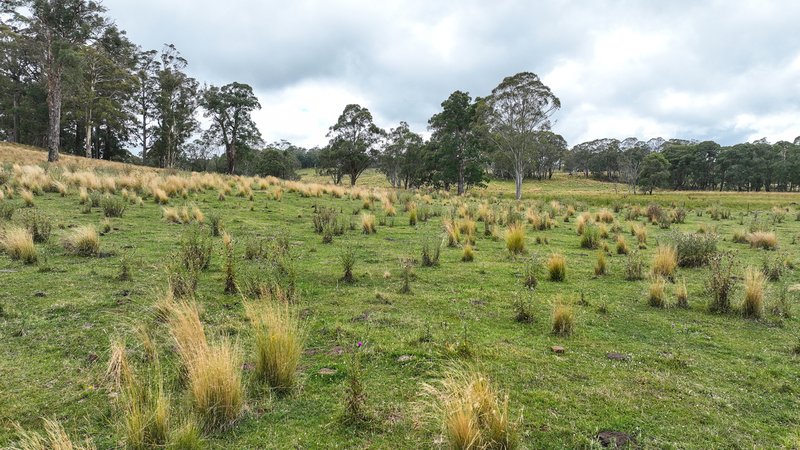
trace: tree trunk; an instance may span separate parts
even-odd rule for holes
[[[19,103],[19,94],[15,92],[13,96],[13,104],[12,125],[11,140],[15,143],[19,143],[20,139],[19,121],[18,101]]]
[[[465,191],[465,186],[464,163],[460,161],[459,163],[458,170],[458,176],[457,193],[458,195],[462,195]]]
[[[522,171],[518,170],[516,171],[515,172],[515,196],[516,200],[520,200],[522,195],[522,187],[523,175]]]
[[[88,159],[92,157],[92,135],[91,116],[91,112],[87,112],[87,120],[85,128],[86,128],[85,145],[84,144],[85,155]]]
[[[47,88],[48,86],[47,99],[49,120],[48,129],[48,161],[53,162],[58,161],[59,157],[60,137],[60,121],[62,101],[61,68],[51,66],[47,80]],[[56,65],[54,61],[49,64]]]
[[[232,142],[226,145],[226,153],[228,165],[228,173],[233,175],[235,171],[235,166],[236,152],[235,143]]]

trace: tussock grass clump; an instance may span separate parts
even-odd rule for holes
[[[88,439],[82,443],[77,443],[72,440],[58,421],[50,419],[44,419],[44,434],[24,430],[19,425],[15,425],[19,438],[18,442],[9,449],[16,450],[96,450],[95,445]]]
[[[548,258],[547,265],[546,263],[550,281],[561,282],[565,280],[566,276],[566,258],[562,254],[554,253]]]
[[[254,328],[256,357],[255,366],[255,377],[279,392],[284,393],[289,391],[297,384],[297,369],[303,350],[303,334],[299,317],[292,311],[287,303],[281,303],[274,301],[251,303],[246,305],[247,314]]]
[[[422,264],[423,267],[433,267],[439,264],[440,255],[441,249],[441,245],[437,244],[432,246],[427,240],[423,242],[421,254]],[[433,247],[433,250],[430,248]]]
[[[441,424],[442,432],[451,449],[512,449],[518,447],[518,430],[519,422],[511,419],[509,411],[509,400],[507,395],[501,395],[494,389],[486,376],[474,370],[453,368],[449,370],[443,379],[435,384],[424,384],[422,389],[426,398],[427,416],[432,422]]]
[[[244,406],[244,389],[242,384],[241,363],[240,355],[232,344],[224,340],[214,344],[208,343],[203,326],[199,318],[199,310],[193,301],[174,302],[170,313],[169,326],[170,333],[173,338],[177,352],[186,371],[188,385],[194,408],[202,419],[207,430],[217,430],[229,427],[238,419]]]
[[[205,222],[205,216],[203,212],[196,206],[192,206],[191,212],[193,220],[199,224],[204,224]]]
[[[168,223],[181,224],[181,219],[180,214],[177,208],[163,207],[162,210],[162,216]]]
[[[594,226],[586,226],[581,237],[580,247],[587,249],[596,249],[599,247],[600,239],[600,234],[598,228]]]
[[[552,314],[552,318],[551,322],[552,326],[552,333],[558,336],[567,337],[573,333],[575,325],[575,314],[573,308],[570,306],[559,302],[554,307]]]
[[[587,227],[588,226],[592,225],[592,220],[591,215],[587,212],[580,214],[576,220],[576,231],[578,235],[582,235]]]
[[[234,249],[232,236],[226,232],[224,232],[222,237],[225,253],[225,283],[224,292],[227,294],[233,294],[239,291],[236,281],[234,255]]]
[[[203,234],[198,227],[193,227],[184,234],[181,243],[181,260],[187,269],[192,269],[203,270],[208,268],[211,262],[212,250],[212,244],[211,239]]]
[[[443,226],[447,236],[448,247],[456,247],[461,241],[461,234],[459,229],[453,221],[448,219],[443,221]]]
[[[651,280],[648,289],[648,304],[653,307],[660,308],[664,308],[666,305],[666,280],[661,276],[654,275]]]
[[[37,260],[37,252],[32,235],[28,229],[21,227],[13,226],[6,229],[0,236],[0,244],[4,250],[12,260],[20,260],[26,264],[34,264]]]
[[[642,224],[638,224],[632,228],[633,233],[637,239],[637,241],[641,247],[646,245],[648,236],[647,229]]]
[[[537,272],[539,267],[539,263],[538,256],[534,254],[525,264],[523,268],[522,281],[524,286],[529,289],[534,289],[538,286],[538,281]]]
[[[748,242],[752,248],[758,248],[768,250],[773,250],[777,249],[778,245],[778,240],[776,234],[773,232],[756,231],[748,234],[746,238]]]
[[[124,212],[127,207],[126,202],[122,199],[118,197],[114,196],[107,196],[102,200],[100,205],[103,211],[105,217],[112,218],[117,218],[122,217]]]
[[[45,243],[49,241],[52,228],[52,225],[50,217],[41,212],[38,208],[26,210],[21,212],[21,221],[31,234],[35,243]]]
[[[728,312],[731,308],[730,298],[735,286],[733,275],[733,266],[735,262],[735,257],[730,253],[718,253],[709,260],[710,276],[708,283],[708,289],[712,296],[709,306],[710,312]]]
[[[20,197],[23,201],[25,206],[28,207],[33,207],[34,205],[34,196],[33,192],[30,191],[25,189],[23,189],[19,191]]]
[[[222,222],[221,217],[217,214],[211,214],[209,217],[210,233],[212,237],[216,237],[221,235],[222,229]]]
[[[614,214],[606,208],[603,208],[596,213],[595,221],[609,224],[614,222]]]
[[[681,281],[676,284],[675,291],[677,306],[684,308],[688,308],[688,291],[685,279],[681,279]]]
[[[340,280],[346,283],[353,283],[355,280],[353,274],[353,269],[355,265],[356,261],[356,257],[355,250],[350,247],[346,247],[340,255],[340,261],[342,265],[343,271],[343,276]]]
[[[629,252],[629,248],[625,239],[623,235],[619,235],[617,236],[616,245],[616,250],[617,254],[623,255],[627,255]]]
[[[674,278],[675,271],[678,265],[677,251],[674,247],[666,245],[659,245],[653,259],[651,273],[655,276],[665,277],[671,280]]]
[[[361,217],[362,234],[371,234],[376,233],[375,222],[375,216],[372,214],[363,214]]]
[[[732,241],[735,243],[743,244],[747,244],[748,243],[747,236],[747,231],[742,229],[743,230],[735,230],[732,235]]]
[[[605,252],[599,252],[598,255],[596,264],[594,270],[595,275],[598,276],[606,275],[608,272],[608,266]]]
[[[472,262],[474,259],[474,253],[472,245],[466,243],[463,247],[461,260],[463,261],[461,262]]]
[[[644,264],[643,259],[639,251],[634,251],[628,254],[626,262],[625,275],[625,279],[628,281],[635,281],[642,280],[644,276]]]
[[[165,190],[159,188],[155,188],[152,192],[153,197],[155,202],[160,205],[167,205],[169,201],[169,197]]]
[[[62,240],[62,245],[68,253],[79,256],[93,256],[98,254],[100,249],[99,237],[96,229],[92,226],[82,226],[74,229],[66,236]]]
[[[513,255],[522,254],[525,250],[525,230],[523,224],[515,223],[508,226],[506,233],[506,249]]]
[[[762,265],[762,271],[765,277],[770,281],[779,281],[786,269],[787,271],[789,264],[786,255],[779,254],[772,258],[765,256]]]
[[[752,318],[759,318],[763,315],[766,280],[762,272],[752,267],[748,267],[745,272],[744,277],[744,300],[742,306],[742,312],[744,316]]]
[[[698,267],[706,265],[711,257],[717,252],[717,235],[713,233],[704,234],[694,233],[683,233],[677,232],[672,235],[677,253],[679,267]]]

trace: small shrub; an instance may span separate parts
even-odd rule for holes
[[[62,245],[67,252],[74,255],[83,256],[93,256],[99,254],[99,237],[95,228],[91,226],[82,226],[73,229],[62,241]]]
[[[181,244],[180,257],[182,262],[187,269],[194,268],[198,270],[206,270],[210,265],[213,247],[211,240],[200,232],[199,227],[193,227],[183,235]]]
[[[778,295],[774,297],[774,301],[770,305],[770,313],[775,316],[784,319],[790,319],[792,316],[792,303],[790,297],[792,293],[790,291],[787,285],[784,284],[780,289]]]
[[[247,314],[254,328],[256,352],[255,373],[256,377],[281,393],[289,392],[297,384],[297,370],[303,350],[303,335],[299,318],[289,307],[288,303],[281,304],[276,301],[266,302],[261,301],[247,305]]]
[[[594,270],[595,275],[598,276],[606,275],[608,272],[608,268],[607,263],[606,256],[605,252],[599,252],[598,255],[596,264]]]
[[[676,285],[675,291],[676,299],[676,303],[678,307],[684,308],[688,308],[688,292],[686,283],[684,278]]]
[[[664,278],[660,276],[653,276],[648,289],[648,302],[651,307],[664,308],[666,305],[666,282]]]
[[[752,267],[748,267],[745,272],[744,277],[744,300],[742,306],[742,312],[744,316],[752,318],[761,318],[764,307],[765,285],[766,284],[764,276],[762,272]]]
[[[126,202],[122,199],[118,197],[114,196],[106,196],[101,202],[101,207],[103,211],[105,217],[112,218],[117,218],[122,217],[125,210],[127,206]]]
[[[123,255],[120,261],[120,270],[116,280],[123,281],[131,281],[132,277],[130,265],[130,259],[128,255]]]
[[[401,264],[401,277],[403,281],[403,284],[400,290],[400,294],[411,294],[412,292],[411,286],[410,284],[413,277],[413,260],[410,258],[402,258],[400,262]]]
[[[515,321],[522,323],[529,323],[533,321],[533,315],[531,309],[531,304],[530,300],[527,296],[523,295],[515,295],[512,301],[512,306],[515,312]]]
[[[664,277],[669,279],[673,279],[678,264],[677,253],[675,247],[664,245],[659,245],[654,256],[652,264],[652,275]]]
[[[223,243],[225,251],[225,283],[224,292],[227,294],[233,294],[239,291],[236,281],[234,257],[234,248],[231,235],[224,231],[223,236]]]
[[[0,219],[7,221],[11,220],[16,210],[16,206],[10,202],[0,202]]]
[[[552,333],[558,336],[567,337],[573,333],[575,325],[575,315],[572,307],[559,302],[554,308],[552,315]]]
[[[409,222],[409,226],[416,226],[418,213],[416,208],[413,208],[408,211]]]
[[[522,254],[525,250],[525,232],[524,225],[515,223],[510,225],[509,226],[506,232],[506,249],[513,255]]]
[[[370,418],[370,414],[367,408],[367,394],[363,380],[363,374],[361,362],[361,351],[362,343],[359,342],[351,355],[347,369],[347,373],[345,385],[343,420],[345,424],[352,425],[368,422]]]
[[[728,312],[731,306],[730,299],[734,288],[733,267],[735,259],[732,253],[719,253],[710,258],[709,262],[710,272],[710,278],[708,284],[708,288],[712,296],[709,306],[709,310],[713,312]]]
[[[787,267],[786,266],[786,256],[779,254],[772,258],[765,256],[762,265],[762,271],[765,277],[770,281],[779,281]]]
[[[587,249],[598,249],[600,240],[599,230],[594,226],[587,226],[581,236],[581,247]]]
[[[32,264],[36,262],[37,258],[37,253],[32,234],[26,228],[18,227],[8,227],[2,234],[0,238],[0,244],[4,250],[12,260],[20,260],[27,264]]]
[[[674,241],[678,259],[678,265],[681,267],[700,267],[706,265],[711,257],[717,252],[717,235],[712,233],[708,234],[688,233],[683,233],[677,232],[672,235],[672,240]]]
[[[768,250],[775,250],[778,246],[778,242],[776,234],[773,232],[769,232],[758,231],[747,234],[747,238],[748,242],[752,248],[758,248]]]
[[[641,255],[638,251],[634,251],[629,253],[626,261],[625,279],[629,281],[637,281],[643,279],[644,265],[643,259]]]
[[[463,245],[462,255],[462,259],[461,257],[462,262],[472,262],[474,259],[474,253],[472,245],[468,244]]]
[[[550,281],[559,282],[563,282],[566,277],[566,259],[563,255],[556,253],[552,253],[547,262],[547,268],[549,276]]]

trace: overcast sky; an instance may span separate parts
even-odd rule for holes
[[[418,132],[426,131],[427,121],[454,90],[468,91],[472,96],[485,96],[505,77],[525,70],[537,73],[563,102],[553,130],[563,135],[571,146],[594,138],[613,137],[712,139],[724,145],[766,137],[771,141],[795,139],[800,133],[800,1],[568,1],[386,1],[104,0],[110,16],[141,47],[161,49],[164,43],[174,43],[189,61],[189,72],[200,81],[219,85],[235,81],[252,84],[263,108],[254,116],[266,141],[285,139],[302,146],[325,145],[325,134],[348,103],[359,103],[371,111],[378,125],[388,129],[405,120]]]

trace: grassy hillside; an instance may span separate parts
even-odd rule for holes
[[[43,162],[43,154],[27,148],[0,146],[2,193],[0,227],[5,238],[14,227],[30,225],[35,214],[52,228],[48,240],[35,244],[36,262],[26,265],[7,249],[0,262],[0,447],[17,443],[16,424],[27,430],[42,430],[42,418],[56,418],[74,438],[90,437],[99,448],[125,447],[131,397],[107,369],[121,355],[111,347],[124,341],[130,367],[140,383],[163,387],[173,432],[189,419],[198,422],[207,448],[437,448],[449,445],[440,415],[431,410],[427,387],[456,369],[484,373],[501,400],[508,395],[509,426],[522,448],[592,448],[600,445],[596,437],[602,430],[626,433],[642,448],[796,448],[800,443],[798,397],[798,319],[787,309],[797,298],[790,288],[800,282],[795,264],[800,262],[798,194],[684,193],[664,192],[651,196],[625,196],[624,187],[561,175],[550,181],[526,183],[523,202],[510,201],[513,184],[494,181],[463,199],[440,193],[393,192],[376,172],[364,174],[364,188],[350,189],[321,185],[313,173],[303,173],[301,182],[158,171],[68,157],[44,170],[25,165]],[[174,335],[175,303],[169,303],[170,277],[193,278],[184,268],[186,242],[211,242],[211,264],[197,273],[196,301],[209,345],[226,342],[239,353],[245,407],[229,427],[209,427],[192,392],[191,370]],[[273,390],[256,376],[256,328],[244,305],[279,304],[286,292],[306,334],[295,386],[287,392]],[[659,244],[671,245],[679,232],[697,235],[717,235],[716,248],[735,254],[730,312],[710,313],[709,264],[677,268],[666,284],[666,308],[650,306],[650,272]],[[767,281],[764,310],[759,319],[743,315],[745,268],[766,266],[779,273],[778,281]],[[99,230],[99,251],[80,257],[64,242],[82,225]],[[633,253],[638,247],[634,226],[647,236],[638,253],[643,263],[643,280],[628,281],[629,256],[616,253],[620,236]],[[344,232],[327,243],[314,229],[315,214],[324,206],[334,212]],[[778,249],[765,250],[732,241],[735,233],[774,232]],[[242,293],[225,293],[229,258],[223,236],[210,236],[215,216],[232,239],[232,273]],[[553,334],[553,311],[564,304],[574,312],[574,331],[568,335]],[[524,253],[513,255],[506,245],[508,223],[523,223]],[[566,258],[565,281],[550,281],[545,262],[555,252]],[[422,248],[442,243],[439,265],[423,267]],[[584,236],[600,233],[598,248],[584,248],[576,227],[585,220]],[[352,252],[354,283],[343,282],[342,256]],[[345,413],[348,402],[364,406],[365,416],[356,421]],[[126,207],[121,217],[104,218],[104,210],[123,201]],[[362,234],[362,216],[374,215],[376,233]],[[677,290],[685,280],[689,307],[677,307]],[[451,248],[445,229],[451,225],[464,231]],[[600,252],[607,259],[607,274],[595,274]],[[523,285],[530,272],[538,279],[534,290]],[[474,261],[461,261],[470,240]],[[120,280],[122,266],[128,266],[131,280]],[[260,298],[247,288],[262,287]],[[407,278],[411,292],[401,294]],[[531,320],[517,321],[523,311]],[[363,397],[352,392],[363,385]]]

